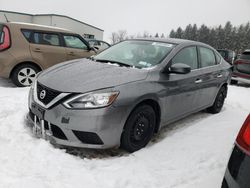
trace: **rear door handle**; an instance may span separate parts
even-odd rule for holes
[[[204,82],[201,80],[203,79],[198,79],[194,82],[197,84]]]
[[[42,52],[40,48],[35,48],[34,51],[37,52]]]
[[[68,55],[75,56],[75,53],[73,52],[69,52]]]

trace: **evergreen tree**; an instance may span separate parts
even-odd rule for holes
[[[176,34],[174,30],[172,29],[169,35],[170,38],[176,38]]]
[[[183,31],[181,27],[178,27],[177,31],[176,32],[175,38],[182,38],[183,34]]]

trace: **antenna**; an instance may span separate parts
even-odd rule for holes
[[[9,22],[9,21],[6,15],[4,13],[4,16],[7,22]]]

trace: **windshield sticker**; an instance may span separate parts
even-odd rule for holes
[[[150,67],[151,65],[151,64],[144,61],[140,61],[138,64],[146,67]]]
[[[169,48],[172,48],[173,46],[173,44],[166,43],[154,42],[153,41],[152,45],[157,46],[161,46]]]

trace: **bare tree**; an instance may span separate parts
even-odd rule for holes
[[[130,36],[127,35],[127,31],[125,30],[120,30],[117,32],[112,32],[111,35],[110,40],[111,38],[111,43],[114,44],[118,42],[122,41],[128,38]]]
[[[110,40],[111,38],[111,43],[114,44],[118,42],[118,34],[116,32],[112,32],[111,36]]]
[[[149,38],[149,33],[146,31],[144,31],[143,36],[143,38]]]
[[[127,31],[125,30],[119,30],[118,33],[118,42],[125,40],[127,36]]]

